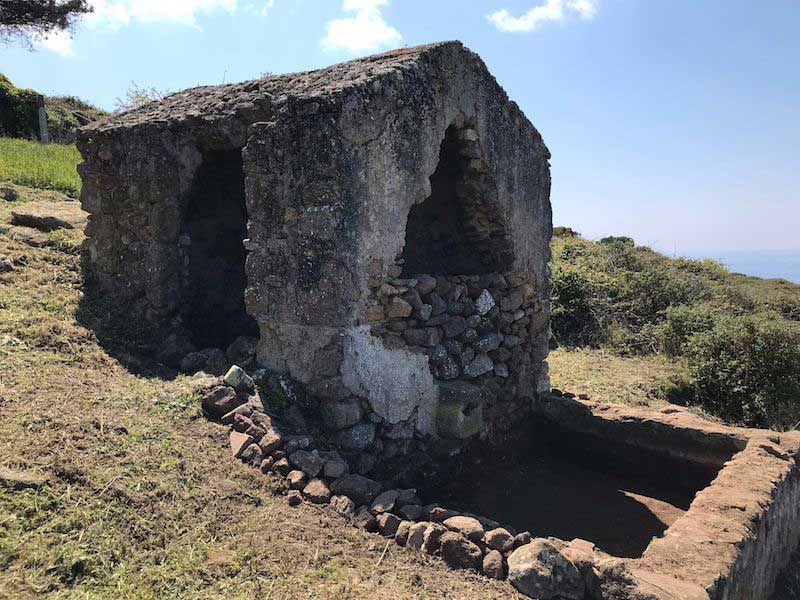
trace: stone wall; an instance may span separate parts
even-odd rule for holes
[[[335,443],[366,473],[380,460],[426,451],[431,442],[492,434],[527,405],[537,390],[547,389],[546,356],[549,242],[551,235],[549,153],[537,131],[492,77],[481,59],[457,43],[445,43],[388,53],[318,71],[182,92],[82,131],[78,145],[84,157],[82,202],[90,213],[87,259],[101,291],[126,303],[130,316],[152,330],[161,360],[177,365],[200,365],[203,357],[220,356],[225,344],[250,331],[243,327],[211,339],[199,339],[191,316],[211,313],[217,296],[202,290],[203,273],[218,279],[208,254],[196,250],[197,228],[192,198],[198,186],[211,192],[215,186],[202,184],[209,158],[219,153],[241,156],[246,214],[244,305],[257,324],[258,364],[298,381],[320,403],[319,413]],[[436,274],[437,289],[419,295],[430,304],[435,325],[424,326],[414,314],[380,323],[368,316],[383,285],[420,273]],[[467,327],[481,298],[499,304]],[[422,346],[422,336],[442,336],[441,348]],[[238,296],[238,286],[227,285],[216,288]],[[452,305],[444,317],[436,298]],[[235,270],[228,261],[221,270]]]

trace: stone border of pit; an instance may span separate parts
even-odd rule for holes
[[[541,395],[533,404],[533,412],[568,428],[722,468],[713,483],[698,493],[688,512],[651,543],[640,559],[619,559],[601,552],[590,542],[578,539],[568,542],[554,538],[537,538],[479,515],[458,512],[433,504],[423,504],[415,489],[396,489],[350,471],[348,463],[335,451],[317,450],[312,436],[289,434],[264,402],[247,372],[234,365],[224,377],[198,377],[192,383],[206,415],[228,425],[231,455],[269,475],[284,478],[289,489],[287,500],[292,507],[306,502],[328,506],[356,526],[394,540],[397,544],[441,557],[450,568],[472,570],[494,579],[506,579],[523,594],[544,600],[557,597],[571,599],[632,598],[725,600],[768,597],[779,573],[800,541],[800,432],[782,433],[729,427],[710,422],[678,407],[649,410],[579,400],[557,394]]]

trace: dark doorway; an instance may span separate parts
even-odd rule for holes
[[[198,348],[215,347],[224,349],[237,337],[243,335],[257,336],[258,330],[257,323],[246,313],[244,301],[246,282],[245,265],[246,251],[242,243],[246,233],[247,216],[241,154],[240,150],[206,152],[187,200],[183,233],[188,234],[189,246],[188,283],[185,298],[184,318],[193,342]]]

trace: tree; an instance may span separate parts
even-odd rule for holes
[[[68,30],[77,19],[93,10],[88,0],[0,0],[0,39],[6,41],[13,39],[20,39],[30,45],[31,38],[43,37],[52,32]]]

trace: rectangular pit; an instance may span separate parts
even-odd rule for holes
[[[718,473],[719,466],[697,463],[647,449],[632,452],[629,446],[590,434],[571,431],[540,416],[523,425],[514,439],[497,449],[477,448],[466,456],[463,467],[443,484],[439,480],[435,490],[425,490],[427,496],[435,497],[444,506],[485,516],[520,530],[528,530],[535,537],[555,537],[566,540],[577,538],[591,541],[601,550],[615,557],[639,558],[654,537],[658,537],[687,511],[697,492],[709,485]]]
[[[769,599],[778,576],[800,541],[800,434],[729,427],[706,420],[682,408],[672,406],[657,410],[603,404],[544,394],[533,403],[534,420],[500,448],[472,450],[460,471],[424,490],[424,498],[455,509],[484,516],[521,531],[528,529],[534,537],[588,540],[595,545],[592,562],[598,570],[620,562],[635,579],[636,589],[664,600],[740,600]]]

